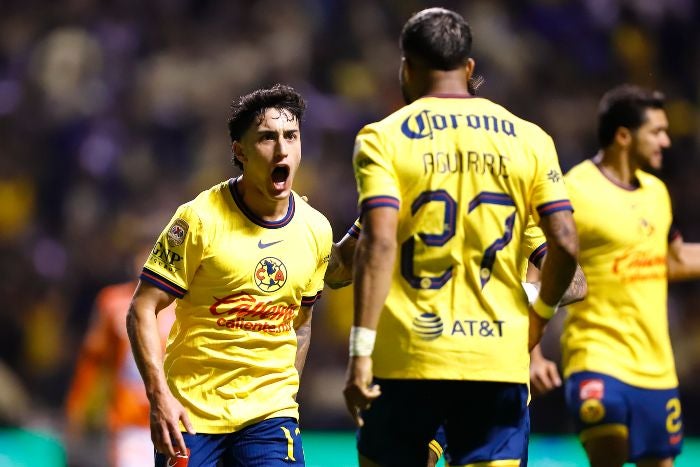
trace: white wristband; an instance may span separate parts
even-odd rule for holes
[[[534,311],[541,317],[548,320],[552,318],[558,309],[558,305],[549,305],[544,302],[539,295],[538,295],[535,301],[531,305]]]
[[[527,296],[528,302],[530,305],[537,299],[539,291],[538,287],[534,284],[526,282],[521,282],[522,286]]]
[[[376,335],[376,331],[365,327],[353,326],[351,330],[349,342],[349,353],[350,357],[360,357],[371,356],[374,346]]]

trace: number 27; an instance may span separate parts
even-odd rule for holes
[[[411,212],[414,217],[424,205],[433,202],[444,203],[444,214],[443,231],[439,234],[430,234],[423,232],[418,232],[418,236],[427,246],[436,247],[444,246],[455,234],[458,209],[457,203],[446,190],[437,190],[422,192],[414,201],[411,206]],[[438,275],[433,277],[422,277],[414,274],[415,251],[416,237],[412,236],[401,244],[401,274],[414,289],[439,289],[451,279],[453,266],[449,267]],[[505,232],[485,249],[480,266],[480,272],[481,288],[490,280],[497,252],[503,249],[512,239],[513,228],[517,211],[513,211],[506,219],[504,224]],[[486,204],[515,207],[513,200],[505,193],[482,191],[469,202],[468,213],[470,213],[479,206]]]

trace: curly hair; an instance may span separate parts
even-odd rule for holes
[[[228,126],[231,142],[239,141],[247,129],[254,123],[259,124],[264,117],[266,110],[271,109],[285,110],[292,114],[300,125],[306,108],[306,104],[302,96],[291,86],[276,84],[271,87],[259,89],[238,98],[232,102]],[[242,164],[233,154],[233,164],[243,170]]]

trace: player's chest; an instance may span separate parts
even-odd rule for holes
[[[580,239],[582,247],[603,244],[619,246],[635,246],[659,244],[665,245],[671,220],[669,208],[650,192],[639,190],[632,192],[617,193],[613,191],[604,196],[593,199],[582,200],[574,206],[575,211],[574,217],[579,229]]]
[[[225,282],[232,288],[254,288],[264,293],[285,292],[285,288],[291,291],[306,287],[317,266],[317,248],[311,238],[292,229],[257,229],[243,234],[220,235],[209,244],[202,268],[207,275],[225,278]]]

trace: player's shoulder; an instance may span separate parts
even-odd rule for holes
[[[494,116],[500,122],[500,126],[502,131],[509,129],[514,133],[523,133],[530,137],[536,136],[544,138],[550,138],[547,132],[535,123],[520,116],[514,113],[509,109],[500,104],[485,98],[475,98],[474,101],[476,113],[485,116]]]
[[[230,185],[233,180],[227,180],[218,183],[215,185],[201,192],[191,201],[185,204],[198,207],[221,203],[225,196],[230,195]]]
[[[315,229],[320,229],[323,231],[331,231],[331,224],[324,214],[323,214],[302,198],[296,192],[292,191],[292,195],[294,199],[295,211],[295,216],[299,215],[300,220]]]
[[[228,211],[228,204],[226,200],[230,195],[230,186],[231,180],[225,180],[201,192],[192,200],[180,206],[180,210],[196,216],[201,219],[212,217],[216,218],[219,217],[219,211]]]
[[[590,179],[590,177],[597,174],[598,170],[594,163],[589,159],[587,159],[573,166],[565,175],[565,179],[567,184]]]
[[[653,174],[642,170],[637,170],[636,175],[640,183],[640,186],[662,192],[667,192],[667,188],[664,182],[659,178]]]

